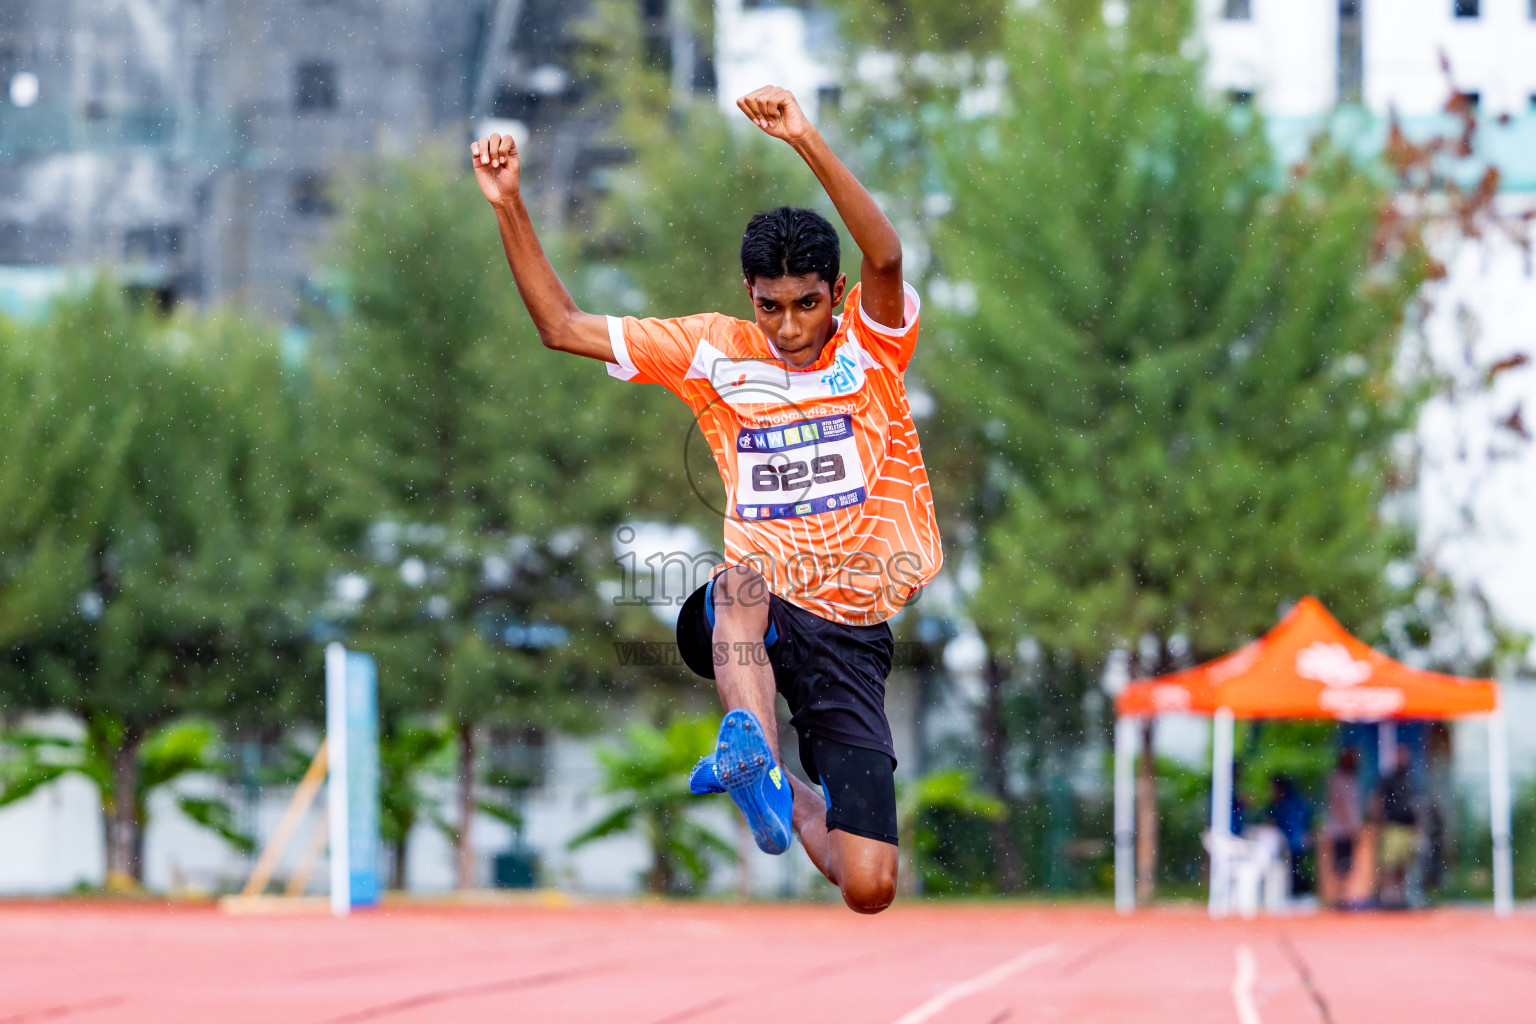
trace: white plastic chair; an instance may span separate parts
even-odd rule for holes
[[[1243,836],[1219,835],[1206,831],[1201,840],[1211,856],[1209,911],[1212,917],[1224,917],[1235,911],[1246,920],[1256,917],[1261,907],[1270,913],[1285,913],[1289,897],[1289,873],[1282,834],[1272,826],[1260,826],[1247,830]]]

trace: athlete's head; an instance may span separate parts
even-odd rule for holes
[[[754,215],[746,228],[741,245],[741,262],[745,283],[755,311],[758,325],[791,365],[802,366],[813,362],[833,333],[833,311],[842,301],[847,280],[839,271],[840,245],[836,229],[823,217],[809,209],[782,207]]]

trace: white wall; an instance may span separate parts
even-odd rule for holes
[[[1488,727],[1485,719],[1467,719],[1453,724],[1453,775],[1456,792],[1462,795],[1468,810],[1477,820],[1487,822],[1489,811],[1489,774]],[[1522,788],[1536,778],[1536,722],[1536,682],[1527,680],[1504,684],[1501,697],[1505,711],[1511,774],[1517,799]]]
[[[539,853],[544,884],[573,891],[603,894],[635,893],[650,862],[647,848],[638,836],[627,833],[570,851],[567,842],[607,812],[613,803],[598,792],[600,774],[593,748],[615,740],[556,738],[550,742],[548,785],[534,793],[527,806],[526,842]],[[106,877],[100,802],[93,785],[78,777],[65,777],[0,812],[0,895],[61,893],[80,885],[99,886]],[[210,893],[237,889],[248,875],[252,860],[181,816],[169,791],[153,796],[145,839],[145,883],[155,891]],[[700,799],[697,818],[729,842],[746,844],[751,890],[764,896],[807,893],[819,879],[800,850],[778,858],[761,853],[739,832],[739,816],[725,796]],[[411,833],[406,888],[413,893],[447,892],[455,886],[454,851],[438,828],[423,822]],[[478,885],[491,886],[493,855],[511,846],[510,829],[483,816],[475,821],[471,837],[478,854]],[[257,828],[262,839],[272,836],[293,792],[291,786],[265,790],[257,810]],[[274,875],[281,882],[295,868],[321,818],[322,796],[301,825]],[[712,880],[715,891],[731,891],[736,885],[735,864],[719,864]],[[454,781],[443,778],[430,787],[446,809],[453,807]],[[311,876],[309,893],[325,893],[328,873],[323,855]],[[211,778],[192,778],[182,783],[188,791],[208,795],[221,785]]]
[[[1452,0],[1363,0],[1365,99],[1368,108],[1383,114],[1393,107],[1404,116],[1427,115],[1441,111],[1449,93],[1439,62],[1442,50],[1449,61],[1457,88],[1480,93],[1483,111],[1493,114],[1529,112],[1536,87],[1536,21],[1531,20],[1529,0],[1481,0],[1479,19],[1456,19]]]
[[[1503,621],[1536,635],[1536,444],[1497,424],[1521,408],[1527,430],[1536,432],[1536,362],[1502,374],[1485,390],[1486,367],[1520,352],[1536,358],[1536,275],[1523,252],[1505,236],[1495,232],[1476,242],[1456,239],[1448,233],[1432,243],[1448,270],[1446,279],[1425,289],[1432,309],[1421,330],[1434,369],[1454,382],[1454,388],[1437,391],[1422,411],[1416,434],[1421,453],[1418,495],[1419,546],[1460,584],[1479,584]],[[1512,212],[1536,206],[1536,197],[1508,197],[1502,208]]]
[[[1240,90],[1254,93],[1256,103],[1265,113],[1277,116],[1308,116],[1332,110],[1337,98],[1337,0],[1251,0],[1251,20],[1223,20],[1223,0],[1199,0],[1201,31],[1208,56],[1207,83],[1217,91]]]
[[[767,6],[745,9],[741,0],[720,0],[715,4],[717,97],[722,110],[736,115],[735,99],[763,85],[776,85],[792,91],[807,115],[814,123],[818,116],[817,89],[835,84],[836,75],[813,54],[805,13],[796,8]]]
[[[1370,110],[1383,115],[1394,108],[1405,117],[1431,115],[1442,111],[1449,90],[1439,62],[1442,51],[1449,60],[1457,88],[1480,93],[1483,109],[1492,114],[1529,112],[1536,89],[1536,21],[1531,18],[1529,0],[1481,0],[1480,18],[1455,19],[1453,0],[1362,0],[1363,99]],[[1337,102],[1338,0],[1252,0],[1252,20],[1222,20],[1223,0],[1200,0],[1201,33],[1208,52],[1208,82],[1214,90],[1252,90],[1264,112],[1280,117],[1326,114]]]
[[[98,887],[105,879],[105,858],[100,804],[94,786],[80,777],[66,777],[37,791],[25,799],[0,810],[0,894],[35,894],[67,891],[79,885]]]

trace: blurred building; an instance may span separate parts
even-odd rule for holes
[[[1204,40],[1209,52],[1209,80],[1241,100],[1251,98],[1269,117],[1313,117],[1352,103],[1382,117],[1393,110],[1408,118],[1441,113],[1447,97],[1447,70],[1442,69],[1442,56],[1457,89],[1472,95],[1481,109],[1494,116],[1530,117],[1536,104],[1536,8],[1527,0],[1199,0]]]
[[[1313,137],[1321,130],[1358,154],[1376,155],[1386,143],[1392,117],[1413,141],[1456,133],[1458,125],[1446,106],[1455,93],[1477,113],[1474,152],[1450,178],[1467,191],[1490,165],[1500,175],[1493,208],[1503,222],[1468,238],[1447,215],[1443,230],[1430,235],[1431,248],[1446,267],[1446,277],[1425,288],[1426,305],[1409,316],[1404,347],[1444,379],[1420,414],[1416,432],[1418,484],[1415,518],[1421,555],[1468,593],[1479,593],[1504,625],[1536,634],[1536,465],[1527,414],[1536,406],[1536,273],[1529,250],[1531,217],[1536,214],[1536,3],[1531,0],[1199,0],[1208,84],[1236,105],[1251,104],[1263,113],[1268,135],[1284,165],[1304,158]],[[1473,808],[1487,796],[1486,731],[1480,723],[1457,723],[1447,745],[1418,743],[1431,768]],[[1467,672],[1485,652],[1486,627],[1474,603],[1463,602],[1438,649],[1419,652],[1430,665]],[[1536,775],[1536,748],[1524,740],[1536,729],[1536,686],[1508,678],[1503,696],[1514,742],[1512,765],[1521,779]],[[1204,727],[1169,722],[1189,753],[1203,760]],[[1528,655],[1525,676],[1536,667]]]
[[[1421,476],[1419,519],[1422,550],[1432,551],[1461,584],[1476,583],[1507,622],[1536,633],[1536,530],[1527,511],[1536,500],[1536,462],[1525,412],[1536,408],[1536,354],[1529,326],[1536,321],[1536,278],[1519,222],[1536,214],[1536,4],[1529,0],[1198,0],[1209,84],[1236,104],[1251,104],[1264,114],[1267,131],[1283,164],[1302,159],[1314,135],[1323,130],[1356,152],[1372,156],[1384,148],[1393,116],[1411,140],[1457,133],[1446,103],[1457,93],[1478,115],[1473,154],[1451,178],[1468,191],[1490,165],[1499,171],[1494,209],[1504,221],[1473,240],[1448,227],[1431,241],[1449,276],[1427,288],[1428,314],[1410,322],[1410,344],[1421,342],[1432,366],[1454,383],[1433,396],[1420,420]],[[1534,361],[1491,373],[1489,369],[1523,354]]]
[[[1529,0],[1197,0],[1208,85],[1236,105],[1255,106],[1283,165],[1304,158],[1313,137],[1322,131],[1361,155],[1376,155],[1385,146],[1393,117],[1410,140],[1455,133],[1458,126],[1446,106],[1457,93],[1478,115],[1474,153],[1453,177],[1466,190],[1489,165],[1500,175],[1494,208],[1511,228],[1536,214],[1536,4]],[[1536,322],[1536,279],[1521,231],[1491,230],[1469,240],[1448,226],[1433,242],[1449,274],[1426,290],[1428,313],[1408,325],[1435,368],[1453,383],[1433,396],[1420,419],[1421,477],[1419,519],[1422,549],[1435,552],[1461,583],[1476,583],[1508,623],[1536,634],[1536,531],[1526,510],[1536,503],[1536,463],[1524,411],[1536,407],[1536,361],[1491,375],[1488,369],[1520,355],[1535,356],[1529,325]]]
[[[751,0],[717,0],[715,7],[716,39],[718,54],[718,104],[729,113],[736,113],[735,99],[766,84],[777,85],[792,91],[811,120],[817,121],[822,104],[836,105],[839,88],[836,55],[820,51],[819,47],[832,47],[837,38],[827,15],[789,5],[756,3]]]
[[[87,3],[6,0],[0,9],[0,300],[15,310],[64,281],[68,268],[104,266],[168,304],[184,299],[236,301],[288,322],[309,293],[315,250],[335,212],[335,187],[376,153],[411,153],[430,141],[457,147],[482,125],[549,136],[536,148],[549,167],[557,217],[579,177],[614,156],[593,151],[596,123],[574,116],[583,94],[571,65],[573,25],[588,13],[586,3],[552,0],[99,0]],[[712,89],[711,47],[686,20],[685,0],[639,0],[650,60],[678,64],[681,87]]]

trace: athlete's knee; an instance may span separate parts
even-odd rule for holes
[[[896,888],[895,870],[880,870],[872,872],[861,872],[845,880],[840,888],[845,903],[850,909],[862,914],[876,914],[888,908],[894,900]]]
[[[715,577],[712,593],[716,625],[724,620],[746,624],[765,623],[767,618],[769,591],[766,580],[756,569],[738,564],[724,570]]]

